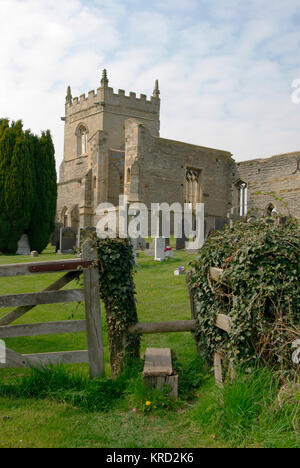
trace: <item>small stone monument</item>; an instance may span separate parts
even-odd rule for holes
[[[171,246],[167,245],[165,248],[164,252],[165,254],[165,258],[167,259],[169,258],[174,259],[174,254],[173,250]]]
[[[61,228],[60,233],[60,249],[58,253],[63,254],[72,254],[74,253],[74,249],[76,246],[76,233],[74,229],[70,227],[65,227],[67,228]]]
[[[30,255],[31,251],[29,243],[28,235],[27,234],[23,234],[20,239],[18,243],[18,248],[16,254],[19,255]]]
[[[161,237],[156,237],[155,240],[155,260],[158,261],[164,261],[165,257],[165,251],[164,253],[165,247],[165,238]]]
[[[174,272],[174,276],[178,276],[185,275],[185,270],[184,266],[179,266]]]
[[[32,257],[38,257],[39,255],[40,254],[36,251],[32,251],[31,254]]]
[[[78,249],[89,236],[89,234],[94,233],[96,233],[96,228],[94,227],[88,227],[86,228],[81,228],[78,230],[77,243],[77,244]]]

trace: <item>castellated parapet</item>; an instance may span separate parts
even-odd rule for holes
[[[105,88],[100,87],[95,91],[93,90],[89,91],[88,95],[84,94],[80,95],[80,97],[74,97],[71,102],[66,102],[66,116],[70,116],[77,112],[85,111],[94,106],[102,106],[106,105],[117,106],[143,112],[151,112],[156,115],[159,111],[159,98],[151,96],[150,101],[145,94],[141,94],[138,98],[135,92],[131,92],[127,96],[124,90],[119,89],[117,94],[115,93],[113,88],[109,87]]]

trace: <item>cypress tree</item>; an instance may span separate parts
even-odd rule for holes
[[[20,121],[9,123],[9,119],[0,119],[0,252],[16,252],[18,241],[23,233],[28,233],[31,248],[40,252],[47,246],[51,232],[53,232],[55,225],[55,219],[57,192],[54,148],[50,131],[43,132],[41,138],[34,135],[28,130],[24,132]]]
[[[32,210],[30,227],[28,232],[31,248],[40,252],[46,247],[49,241],[50,235],[53,231],[55,227],[56,201],[57,199],[57,188],[55,162],[55,153],[50,130],[43,132],[39,140],[32,141],[35,166],[36,184],[33,208]]]
[[[11,162],[16,140],[16,133],[15,128],[9,127],[9,121],[6,119],[2,119],[0,122],[0,251],[5,251],[7,247],[7,244],[9,236],[9,230],[8,215],[6,209],[5,194],[5,190],[6,182],[10,176],[10,170]]]
[[[14,148],[12,154],[10,166],[7,175],[4,186],[5,211],[7,228],[9,233],[6,244],[5,250],[9,252],[16,252],[18,241],[23,233],[26,232],[29,227],[31,219],[31,214],[34,192],[34,177],[32,159],[29,142],[25,134],[20,130],[19,126],[12,126],[11,130],[15,132],[16,138]]]

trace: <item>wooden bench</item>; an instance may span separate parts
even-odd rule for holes
[[[176,399],[178,398],[178,375],[174,374],[172,363],[172,359],[171,352],[170,348],[147,348],[145,355],[145,361],[143,375],[143,381],[145,385],[156,388],[163,389],[165,385],[168,385],[170,389],[170,395]]]

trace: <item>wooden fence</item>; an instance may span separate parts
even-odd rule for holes
[[[87,337],[88,350],[22,355],[6,347],[6,364],[0,364],[0,368],[11,367],[28,367],[61,363],[89,363],[91,379],[100,375],[104,372],[104,359],[100,305],[98,267],[93,265],[97,255],[91,245],[91,240],[84,242],[82,260],[70,260],[46,262],[39,262],[0,266],[0,278],[2,277],[48,273],[67,272],[64,276],[47,287],[44,291],[37,293],[6,295],[0,296],[0,308],[9,307],[18,307],[0,319],[0,339],[40,335],[45,335],[86,331]],[[38,305],[45,304],[77,302],[85,301],[85,320],[79,320],[11,325],[16,320]],[[128,332],[142,334],[180,332],[192,332],[196,330],[196,320],[184,320],[182,321],[138,323],[129,327]],[[214,360],[215,377],[217,385],[222,386],[222,356],[218,353],[214,353]],[[227,332],[231,331],[231,318],[223,314],[217,314],[215,326]],[[61,290],[65,286],[82,274],[84,275],[84,290],[79,289]],[[224,271],[216,268],[210,268],[211,279],[219,281]],[[193,313],[194,301],[190,292],[190,305]]]
[[[183,320],[185,321],[159,322],[138,323],[129,327],[128,331],[131,333],[145,334],[179,332],[192,332],[196,330],[196,320]],[[222,354],[217,352],[213,355],[215,379],[216,383],[219,387],[223,387],[222,362]],[[230,317],[224,314],[218,314],[216,318],[215,325],[217,327],[228,333],[230,332],[231,325],[231,321]],[[213,280],[218,281],[221,279],[223,273],[222,269],[212,267],[210,270],[210,275]],[[190,304],[192,316],[195,305],[193,296],[189,290],[190,298]],[[232,376],[234,372],[232,369]]]
[[[82,259],[45,262],[40,262],[5,265],[0,266],[0,277],[11,277],[23,275],[32,275],[48,273],[67,272],[65,275],[47,287],[44,291],[36,293],[5,295],[0,296],[0,308],[15,307],[17,308],[0,319],[0,339],[30,336],[81,332],[86,331],[88,350],[69,351],[24,355],[18,353],[6,347],[6,364],[0,364],[0,368],[15,367],[30,367],[48,364],[89,362],[91,379],[100,375],[104,372],[104,360],[99,290],[98,268],[93,264],[98,254],[92,249],[91,240],[84,242]],[[38,305],[45,304],[81,302],[85,301],[85,320],[81,320],[24,324],[20,325],[10,325],[16,320]],[[62,288],[83,274],[84,278],[84,288],[63,290]]]

